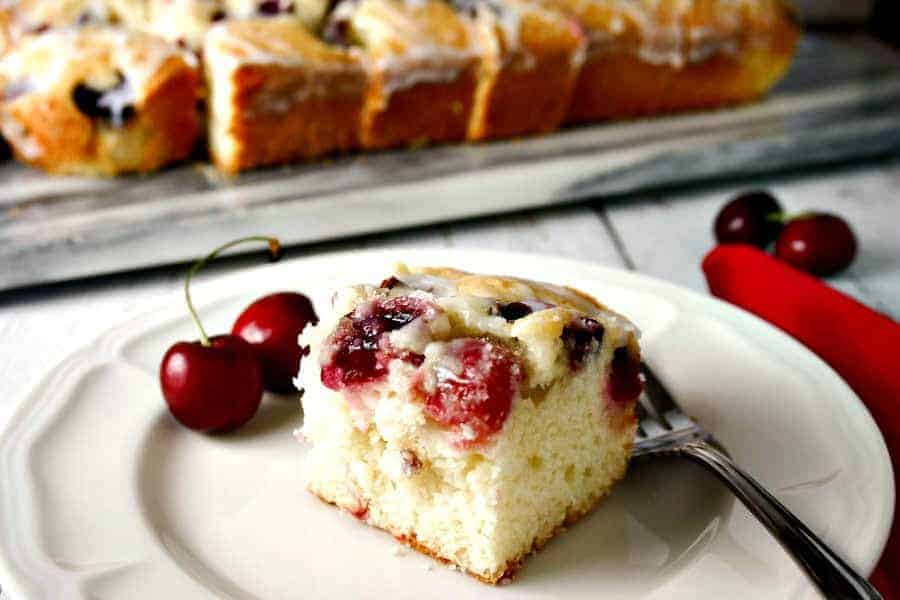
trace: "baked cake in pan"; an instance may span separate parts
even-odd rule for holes
[[[304,423],[300,435],[310,446],[304,471],[310,491],[363,521],[388,531],[400,541],[493,584],[514,574],[526,556],[592,508],[625,473],[636,429],[634,406],[642,387],[637,332],[631,323],[583,293],[567,288],[506,277],[480,276],[444,268],[411,270],[402,267],[379,286],[360,285],[336,293],[330,317],[301,336],[301,344],[310,346],[310,357],[303,362],[297,384],[303,388]]]
[[[10,0],[0,4],[0,52],[21,56],[18,46],[42,47],[44,53],[58,53],[55,64],[82,62],[65,43],[32,44],[31,39],[67,32],[84,40],[98,31],[100,48],[112,30],[155,34],[175,48],[194,51],[216,100],[204,114],[213,161],[228,171],[296,161],[354,148],[373,149],[456,141],[496,139],[552,131],[563,123],[590,122],[726,105],[758,99],[786,73],[800,31],[782,0]],[[161,152],[158,138],[139,166],[109,155],[110,144],[94,144],[95,161],[107,166],[75,165],[84,152],[82,138],[69,136],[67,128],[43,128],[44,142],[58,149],[41,161],[25,161],[55,172],[112,174],[128,170],[152,170],[183,157],[184,139],[197,133],[194,125],[171,141],[172,151]],[[186,101],[175,110],[175,120],[194,111],[192,95],[205,99],[206,89],[192,84],[184,91],[166,98],[168,103]],[[66,120],[66,103],[62,102],[46,117],[51,123]],[[285,129],[275,127],[275,104],[287,116]],[[20,94],[11,79],[3,103]],[[41,78],[23,67],[18,80]],[[363,81],[362,106],[357,108],[359,88]],[[278,22],[266,27],[264,18]],[[288,98],[291,89],[300,96]]]
[[[0,128],[18,158],[24,162],[60,174],[110,175],[126,172],[148,172],[188,157],[202,128],[197,108],[199,75],[195,59],[154,36],[105,26],[87,26],[82,28],[56,30],[36,36],[27,36],[0,60]]]

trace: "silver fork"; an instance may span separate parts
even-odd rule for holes
[[[636,408],[639,425],[633,456],[674,455],[685,457],[711,470],[759,520],[789,553],[827,599],[881,599],[879,592],[834,552],[805,525],[758,482],[735,464],[709,432],[705,431],[683,412],[648,366],[644,363],[643,370],[647,383]]]

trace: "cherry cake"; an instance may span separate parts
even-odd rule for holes
[[[513,576],[526,556],[594,507],[625,473],[636,430],[634,404],[642,388],[637,330],[627,319],[609,310],[585,294],[569,288],[506,277],[475,275],[445,268],[410,269],[402,265],[379,285],[358,285],[335,293],[332,314],[302,335],[299,343],[311,349],[296,382],[303,390],[304,424],[299,435],[310,447],[305,472],[310,491],[361,520],[388,531],[400,541],[491,584]]]

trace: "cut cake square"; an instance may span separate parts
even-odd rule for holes
[[[461,13],[472,19],[478,32],[482,59],[478,85],[467,139],[478,140],[512,137],[532,133],[544,133],[556,129],[566,116],[574,86],[585,55],[586,38],[577,22],[557,12],[545,9],[527,0],[455,0],[455,4]]]
[[[327,41],[358,46],[366,53],[371,69],[371,80],[362,117],[361,138],[363,147],[373,149],[433,142],[464,140],[467,132],[477,81],[480,60],[475,30],[470,21],[459,16],[450,5],[442,0],[424,0],[413,2],[402,0],[348,0],[338,4],[325,23],[324,36]]]
[[[201,129],[197,106],[200,78],[195,58],[158,37],[108,26],[91,25],[78,28],[53,30],[38,36],[25,36],[0,62],[0,127],[18,158],[23,162],[60,174],[111,175],[128,172],[148,172],[187,157],[193,150]]]
[[[584,28],[589,40],[586,59],[574,90],[567,122],[584,122],[719,106],[750,100],[759,97],[784,75],[789,65],[799,33],[790,8],[780,0],[636,0],[625,2],[618,0],[537,0],[543,6],[574,18]]]
[[[256,166],[282,163],[357,147],[359,127],[367,83],[367,72],[357,52],[326,44],[291,17],[229,21],[214,27],[207,36],[204,52],[209,93],[209,151],[218,167],[232,173]]]
[[[395,275],[378,286],[358,285],[335,294],[333,312],[300,339],[312,349],[297,381],[304,390],[302,437],[311,445],[304,470],[310,491],[428,555],[454,564],[487,583],[512,576],[528,554],[545,543],[565,526],[591,510],[625,474],[636,429],[634,405],[642,387],[637,332],[631,323],[584,294],[568,288],[505,277],[479,276],[444,268],[411,270],[401,266]]]

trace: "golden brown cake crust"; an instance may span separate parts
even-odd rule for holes
[[[532,298],[589,313],[597,311],[609,311],[610,309],[585,292],[566,286],[554,286],[544,283],[506,276],[474,274],[448,267],[411,267],[401,263],[394,268],[400,276],[404,273],[420,273],[444,278],[455,282],[460,293],[487,298],[493,298],[504,301],[516,301],[528,298]]]
[[[251,111],[257,91],[277,89],[284,81],[284,89],[289,89],[294,81],[294,72],[282,68],[248,65],[241,68],[235,75],[236,86],[243,91],[234,100],[234,107],[237,118],[229,125],[230,132],[239,142],[239,151],[225,163],[223,158],[214,156],[219,167],[228,172],[234,172],[260,166],[277,164],[302,159],[318,157],[333,152],[347,150],[358,147],[358,126],[362,104],[360,96],[312,98],[296,105],[287,113]]]
[[[461,72],[451,83],[419,83],[407,89],[389,92],[382,73],[375,73],[373,86],[369,93],[362,119],[361,141],[364,148],[379,149],[405,145],[415,145],[463,140],[466,134],[476,86],[476,76],[477,68],[473,65]]]
[[[578,72],[584,58],[587,40],[577,23],[565,16],[529,3],[510,0],[505,10],[514,11],[518,18],[515,22],[516,31],[508,33],[503,26],[504,15],[494,18],[489,10],[482,10],[478,16],[484,52],[481,78],[468,136],[472,140],[501,138],[552,131],[558,127],[566,115]]]
[[[681,30],[704,32],[684,50],[654,49],[655,55],[646,49],[654,44],[627,19],[627,14],[590,14],[591,18],[612,28],[618,17],[627,29],[613,42],[597,42],[590,50],[578,78],[567,120],[575,123],[642,116],[724,106],[755,100],[764,94],[784,76],[790,64],[800,32],[788,7],[778,0],[755,0],[739,3],[729,9],[719,0],[696,0],[689,4],[690,9],[675,19],[671,15],[676,0],[664,0],[653,17],[659,26],[673,20]],[[716,17],[719,12],[730,12],[740,27],[728,29]],[[543,0],[566,8],[568,0]]]

